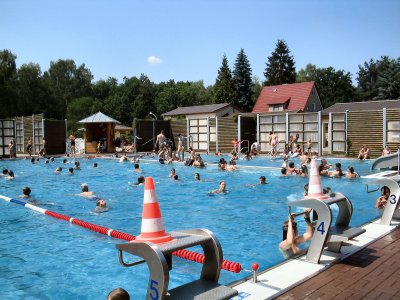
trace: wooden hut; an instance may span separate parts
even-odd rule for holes
[[[115,128],[116,124],[120,124],[120,122],[100,112],[99,112],[79,121],[78,123],[83,124],[85,129],[84,133],[85,147],[85,153],[97,153],[97,145],[99,141],[102,146],[103,152],[115,152],[114,140]]]

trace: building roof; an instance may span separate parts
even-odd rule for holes
[[[314,81],[300,83],[288,84],[262,87],[263,88],[253,109],[252,113],[263,113],[269,111],[269,105],[274,104],[282,104],[289,100],[288,106],[286,110],[300,111],[304,111],[306,105],[311,93],[314,86]]]
[[[400,99],[398,100],[385,100],[371,101],[361,102],[341,103],[337,103],[323,110],[322,113],[324,115],[329,114],[331,111],[332,113],[337,112],[355,111],[362,110],[380,110],[384,108],[391,109],[399,109],[400,107]]]
[[[197,106],[183,107],[179,107],[171,111],[167,112],[161,115],[166,116],[184,115],[197,114],[214,113],[220,110],[229,106],[233,105],[229,103],[219,103],[221,104],[217,104],[203,105]]]
[[[88,123],[113,123],[120,124],[120,122],[100,112],[97,112],[97,113],[90,116],[79,121],[78,123],[83,123],[81,124]]]

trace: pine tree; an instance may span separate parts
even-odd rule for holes
[[[296,79],[295,63],[292,56],[290,55],[290,51],[287,46],[286,42],[282,40],[278,40],[275,50],[268,59],[267,66],[264,73],[266,80],[265,85],[277,85],[295,83]]]
[[[235,104],[246,112],[250,112],[253,106],[252,95],[253,92],[252,87],[252,70],[246,55],[242,48],[237,56],[235,63],[235,66],[233,72],[233,80],[235,85],[235,89],[237,97],[237,101]]]
[[[376,85],[378,89],[378,95],[373,100],[397,99],[400,97],[400,58],[396,59],[398,60],[392,59],[390,60],[387,68],[378,76],[377,80]]]
[[[235,88],[234,83],[232,77],[231,71],[228,64],[228,59],[224,53],[222,61],[222,66],[220,67],[214,88],[213,103],[235,103]]]

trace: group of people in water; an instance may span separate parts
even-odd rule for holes
[[[291,136],[282,155],[283,161],[281,172],[284,176],[292,175],[308,176],[311,159],[311,156],[316,154],[311,152],[311,139],[307,143],[307,152],[304,153],[299,142],[299,135]],[[191,148],[187,151],[188,157],[184,159],[185,150],[183,144],[183,136],[178,135],[178,146],[176,151],[172,151],[172,146],[165,137],[164,133],[162,130],[156,140],[156,148],[158,151],[158,158],[161,163],[184,162],[185,166],[205,167],[206,165],[201,156],[195,150]],[[306,224],[306,229],[303,234],[299,234],[295,218],[296,214],[290,214],[287,221],[284,226],[284,236],[279,248],[285,256],[289,254],[297,254],[300,250],[299,245],[312,237],[313,231],[313,224],[310,219],[310,210],[305,210],[304,217]],[[326,159],[321,159],[318,169],[319,175],[337,178],[343,177],[351,179],[359,177],[352,166],[347,166],[347,172],[343,172],[341,163],[329,164]],[[218,160],[218,170],[236,170],[236,161],[239,157],[238,152],[239,140],[235,139],[232,141],[233,149],[228,163],[223,156]],[[105,200],[96,196],[94,192],[90,191],[88,184],[81,184],[81,192],[77,195],[96,201],[95,212],[104,212],[109,209]],[[381,195],[376,201],[375,207],[383,210],[388,202],[390,191],[388,187],[384,186],[381,190]],[[277,153],[278,136],[273,132],[270,132],[269,138],[270,150],[270,155],[274,157]],[[243,159],[250,159],[260,153],[260,144],[256,140],[251,146],[249,151],[245,153]],[[207,193],[209,194],[223,194],[228,192],[226,180],[221,180],[217,188]],[[369,159],[369,149],[363,145],[358,157],[360,159]],[[31,199],[31,190],[28,186],[23,188],[21,198]],[[74,171],[80,169],[80,163],[75,158],[73,167],[69,167],[68,172],[72,175]],[[174,167],[170,169],[169,177],[174,180],[180,180]],[[13,171],[4,169],[2,175],[10,179],[14,178]],[[294,161],[289,161],[292,156],[300,157],[300,165],[296,167]],[[258,184],[261,185],[268,184],[267,180],[265,176],[260,176]],[[138,176],[136,185],[143,185],[145,180],[144,176]],[[141,172],[137,159],[134,160],[134,172]],[[194,172],[194,180],[199,181],[201,180],[199,172]],[[63,168],[59,165],[54,171],[58,174],[62,173]],[[45,163],[51,163],[55,162],[55,158],[45,158]],[[386,155],[390,154],[390,149],[386,146],[382,154]],[[39,163],[39,158],[31,158],[31,163]],[[63,158],[63,164],[69,163],[67,159]],[[93,168],[97,168],[97,163],[93,163]],[[119,160],[124,161],[128,159],[124,157]],[[215,154],[219,156],[220,152]]]

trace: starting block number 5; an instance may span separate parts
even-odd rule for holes
[[[151,280],[150,285],[150,296],[152,300],[158,300],[159,298],[159,294],[158,290],[156,286],[158,285],[158,282],[154,280]]]

